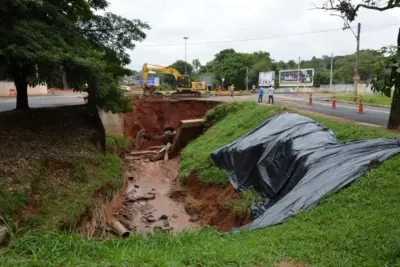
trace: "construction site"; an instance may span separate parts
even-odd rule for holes
[[[6,1],[0,3],[0,219],[0,266],[272,266],[276,267],[341,266],[400,266],[400,61],[399,0],[368,1],[335,0],[307,1],[221,1],[159,1],[136,3],[126,0],[82,0],[76,1],[30,0]]]

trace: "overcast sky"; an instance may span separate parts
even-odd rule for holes
[[[338,55],[353,53],[356,48],[355,36],[349,31],[340,31],[343,24],[340,18],[330,16],[326,12],[318,10],[309,10],[315,4],[321,4],[325,0],[173,0],[159,0],[143,1],[121,0],[110,0],[110,6],[109,11],[130,19],[140,19],[148,23],[152,28],[147,34],[146,40],[137,44],[135,50],[129,52],[132,60],[131,68],[138,70],[143,63],[157,64],[166,66],[179,59],[184,59],[185,55],[184,36],[189,36],[187,51],[188,62],[192,62],[193,58],[198,58],[202,64],[213,59],[214,55],[223,49],[232,48],[239,52],[268,51],[274,60],[296,60],[299,56],[303,59],[310,59],[313,55],[318,56],[331,54]],[[361,49],[378,49],[385,45],[395,44],[400,21],[400,8],[383,12],[362,10],[353,26],[358,22],[362,23],[361,44]],[[286,36],[295,34],[329,30],[339,30],[294,36]],[[228,42],[234,40],[252,39],[267,38],[263,40],[241,41]],[[222,43],[203,43],[226,41]]]

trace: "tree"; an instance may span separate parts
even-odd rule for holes
[[[257,71],[269,69],[272,61],[268,52],[258,51],[251,53],[238,53],[232,49],[225,49],[216,54],[213,60],[206,64],[207,69],[213,73],[215,80],[221,83],[221,79],[225,78],[224,85],[229,85],[234,84],[236,89],[242,89],[246,87],[246,69],[249,68],[249,80],[250,84],[258,82],[258,75]]]
[[[389,119],[388,126],[389,129],[398,129],[400,126],[400,28],[399,31],[397,43],[397,47],[393,46],[387,48],[383,48],[382,52],[388,56],[379,62],[375,64],[375,69],[376,77],[371,81],[373,86],[373,91],[380,92],[389,97],[392,96],[393,99],[392,102]]]
[[[340,82],[347,83],[352,83],[354,74],[354,68],[356,60],[356,53],[344,56],[339,56],[335,62],[335,79],[339,79]],[[373,50],[361,50],[360,53],[359,74],[362,81],[368,81],[372,79],[374,74],[373,65],[382,59],[383,57],[381,53],[377,51]]]
[[[17,90],[17,110],[29,109],[27,91],[28,84],[34,85],[50,78],[61,70],[66,73],[69,81],[79,90],[85,90],[89,92],[89,100],[97,100],[107,95],[113,87],[110,83],[116,83],[117,77],[129,72],[122,67],[131,62],[125,50],[134,48],[134,41],[142,41],[146,36],[143,30],[150,29],[148,25],[138,20],[131,21],[110,13],[102,15],[96,15],[93,11],[104,10],[108,5],[107,0],[67,0],[63,1],[41,0],[3,0],[0,4],[0,66],[5,69],[8,78],[13,79]]]
[[[384,93],[387,95],[391,95],[391,88],[394,87],[392,104],[388,123],[387,127],[391,129],[398,129],[400,126],[400,67],[396,64],[400,64],[399,58],[400,54],[400,29],[397,38],[397,47],[383,52],[388,52],[388,58],[380,62],[377,67],[377,74],[372,83],[375,91]],[[368,0],[362,0],[361,3],[355,4],[350,0],[328,0],[320,9],[331,11],[333,15],[339,16],[345,20],[345,29],[349,28],[349,22],[352,22],[356,19],[358,12],[361,8],[379,11],[383,11],[400,7],[400,0],[386,0],[382,1]]]
[[[192,61],[192,65],[193,67],[195,72],[198,72],[200,69],[202,67],[200,62],[199,59],[195,59]]]
[[[251,85],[256,84],[254,85],[258,85],[258,80],[260,71],[261,72],[267,72],[272,70],[271,61],[272,60],[264,59],[254,64],[251,68],[249,72],[249,84]]]
[[[287,68],[290,69],[297,69],[297,65],[299,65],[293,60],[289,60],[287,63]]]

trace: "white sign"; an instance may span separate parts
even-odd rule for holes
[[[287,87],[292,86],[313,86],[314,80],[314,69],[301,69],[299,70],[284,70],[280,71],[279,76],[279,80],[280,86],[284,87],[287,86]]]
[[[259,87],[264,86],[274,86],[275,84],[275,72],[271,71],[272,72],[260,72],[259,74],[259,78],[258,85]]]

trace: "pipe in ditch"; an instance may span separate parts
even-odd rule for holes
[[[135,147],[139,149],[138,142],[140,137],[141,137],[145,130],[143,129],[139,131],[136,136],[135,141]]]
[[[113,231],[121,237],[124,238],[128,238],[130,236],[130,232],[128,231],[127,230],[120,222],[116,220],[112,220],[111,222],[108,222],[108,224],[113,230]]]

